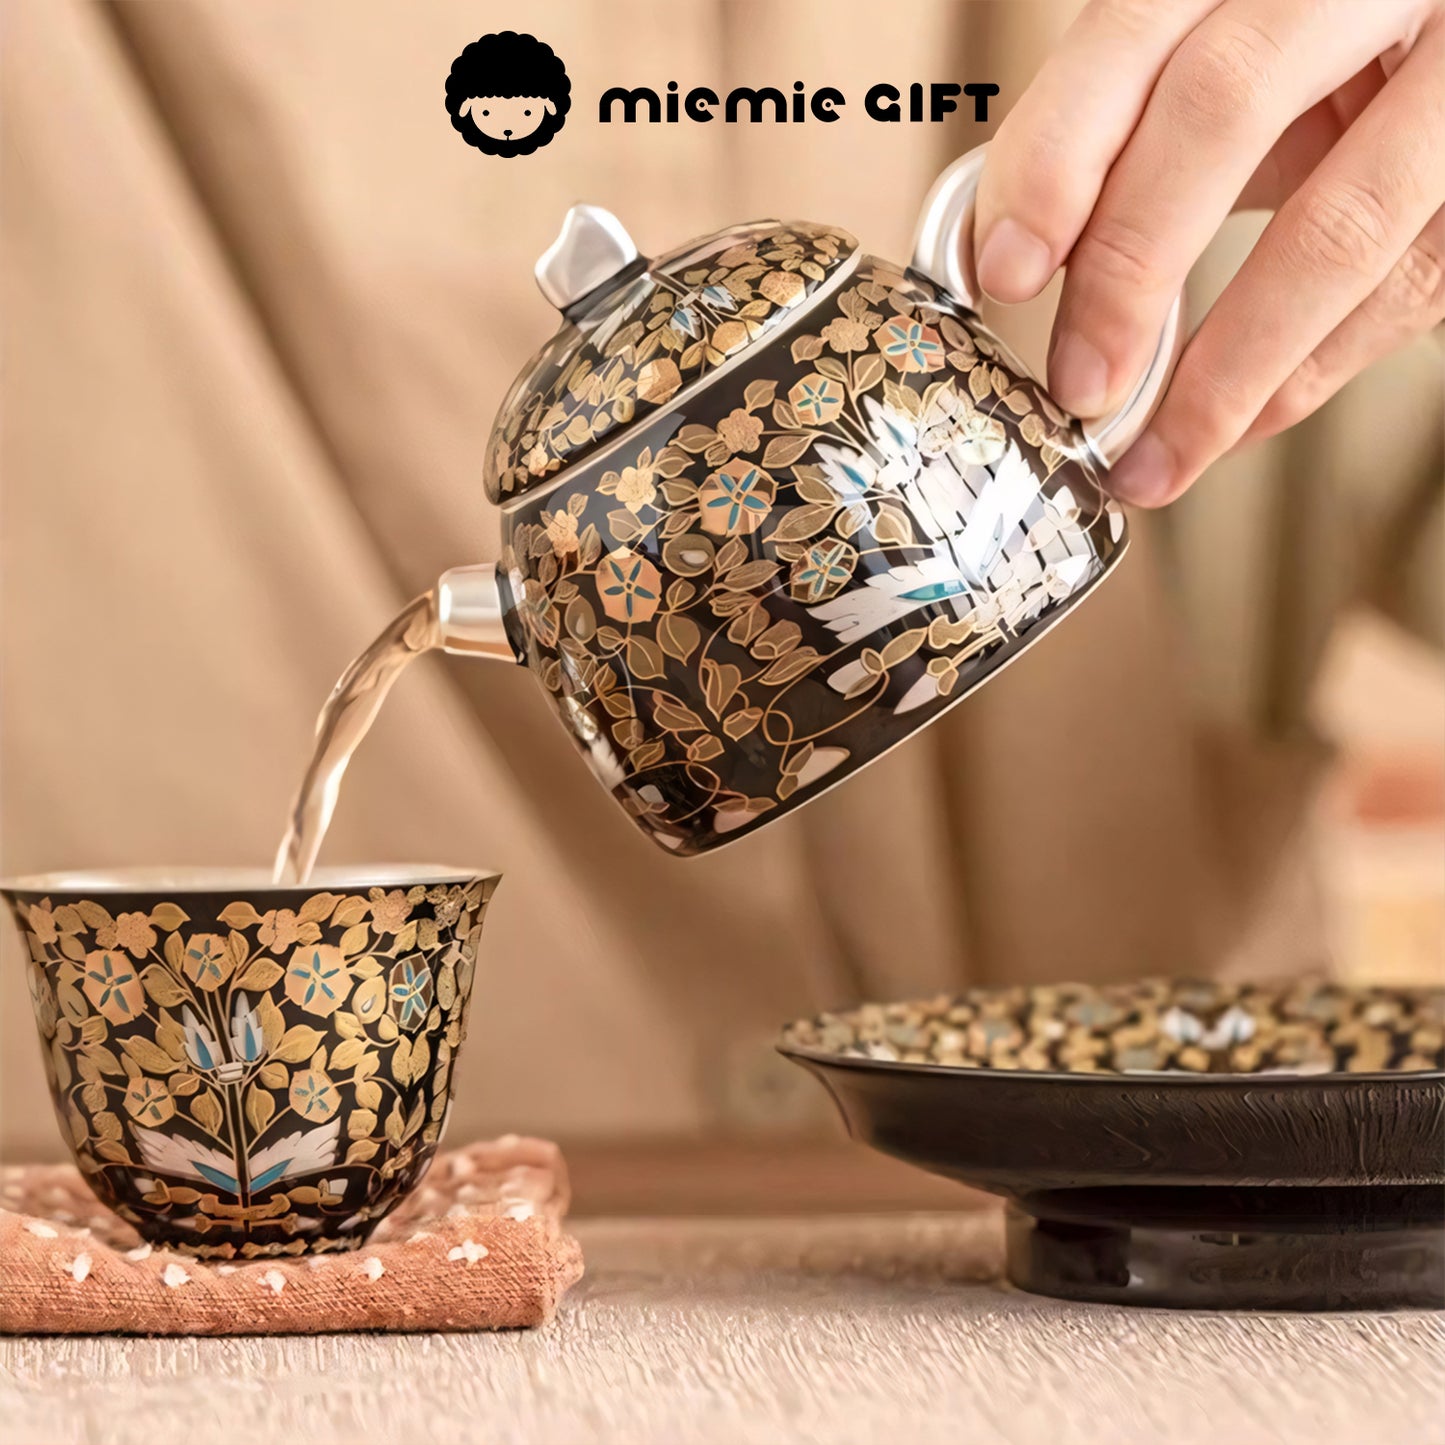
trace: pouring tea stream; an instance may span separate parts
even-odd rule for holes
[[[345,673],[318,720],[317,744],[276,862],[277,879],[304,879],[317,854],[346,765],[404,664],[428,649],[523,663],[600,779],[654,842],[683,857],[712,850],[803,804],[904,741],[1014,659],[1084,598],[1124,555],[1127,526],[1099,480],[1147,422],[1169,380],[1184,337],[1180,301],[1172,307],[1149,367],[1118,411],[1083,425],[1066,415],[980,319],[970,236],[983,147],[946,169],[927,197],[908,267],[866,256],[842,229],[810,223],[756,222],[728,228],[647,261],[616,218],[595,206],[574,206],[535,274],[564,324],[515,380],[495,420],[484,463],[488,498],[503,509],[500,563],[455,568],[405,610]]]

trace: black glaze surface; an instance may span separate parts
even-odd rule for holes
[[[817,1076],[835,1100],[852,1137],[906,1161],[1008,1199],[1007,1270],[1010,1281],[1030,1291],[1078,1300],[1181,1307],[1269,1309],[1445,1308],[1445,1073],[1305,1077],[1034,1075],[827,1057],[784,1047],[781,1051]]]

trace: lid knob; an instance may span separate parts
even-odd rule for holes
[[[635,261],[640,254],[622,223],[609,211],[593,205],[577,204],[567,212],[557,238],[537,260],[535,274],[541,292],[552,305],[564,311]]]

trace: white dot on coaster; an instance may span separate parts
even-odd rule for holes
[[[177,1263],[168,1263],[162,1274],[163,1283],[169,1288],[177,1288],[190,1281],[190,1277],[186,1270]]]
[[[385,1273],[385,1268],[381,1260],[374,1256],[366,1258],[362,1266],[362,1270],[373,1283]]]
[[[420,1230],[415,1232],[408,1237],[407,1243],[416,1243],[431,1238],[432,1234],[428,1231]]]
[[[489,1250],[483,1245],[478,1244],[469,1238],[450,1250],[447,1257],[449,1261],[457,1261],[465,1259],[468,1265],[472,1264],[488,1256]]]
[[[216,1267],[216,1271],[218,1275],[226,1276],[236,1273],[238,1267],[230,1264],[223,1264]]]
[[[24,1228],[37,1237],[53,1239],[58,1237],[58,1231],[49,1225],[39,1220],[27,1220]]]
[[[528,1202],[518,1202],[508,1206],[504,1212],[506,1218],[518,1221],[525,1220],[533,1217],[536,1211],[533,1205]]]
[[[271,1269],[264,1272],[261,1276],[261,1282],[272,1290],[274,1294],[280,1294],[286,1286],[286,1277],[279,1269]]]
[[[136,1263],[149,1257],[152,1252],[152,1247],[150,1243],[144,1243],[125,1252],[125,1258]]]
[[[83,1282],[90,1273],[92,1265],[92,1259],[89,1254],[81,1253],[70,1263],[69,1272],[77,1282]]]

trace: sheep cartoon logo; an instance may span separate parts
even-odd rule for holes
[[[528,155],[545,146],[562,127],[571,102],[571,85],[562,61],[548,45],[527,34],[507,31],[483,36],[466,47],[453,63],[446,84],[446,106],[453,126],[469,144],[487,154],[509,157]]]

